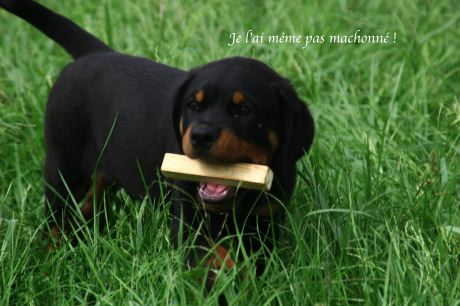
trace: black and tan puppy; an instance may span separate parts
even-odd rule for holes
[[[158,196],[157,171],[166,152],[183,153],[192,158],[201,158],[219,162],[247,162],[268,165],[273,169],[275,177],[271,194],[286,203],[292,194],[296,175],[296,162],[309,148],[312,142],[314,130],[313,120],[305,104],[300,100],[288,81],[261,62],[252,59],[237,57],[212,62],[188,72],[160,64],[147,59],[119,54],[100,41],[65,18],[32,1],[22,0],[0,0],[0,6],[27,21],[62,46],[75,59],[61,73],[50,93],[46,111],[45,130],[47,152],[45,168],[47,214],[53,234],[70,229],[69,188],[77,201],[82,202],[81,210],[85,218],[90,219],[93,213],[91,204],[105,186],[114,185],[124,189],[131,197]],[[207,183],[174,182],[184,191],[195,197],[196,202],[179,194],[173,199],[172,214],[172,232],[176,245],[187,238],[188,227],[197,227],[206,217],[206,226],[196,241],[197,245],[207,248],[224,235],[232,235],[238,231],[244,234],[246,247],[254,250],[260,247],[260,238],[268,235],[270,220],[281,213],[281,206],[255,191],[239,190],[223,185]],[[222,247],[217,247],[222,255]]]

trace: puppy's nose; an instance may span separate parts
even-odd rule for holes
[[[194,149],[199,152],[204,152],[210,149],[213,144],[217,139],[219,135],[219,129],[208,125],[201,124],[193,127],[191,134],[191,143]]]

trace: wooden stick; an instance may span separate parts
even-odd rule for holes
[[[165,177],[176,179],[200,182],[205,182],[235,186],[239,186],[242,188],[260,190],[270,190],[273,178],[273,172],[269,167],[262,165],[243,163],[223,164],[211,163],[196,159],[191,159],[184,155],[166,153],[161,167],[161,171]]]

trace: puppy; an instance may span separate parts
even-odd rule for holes
[[[301,101],[288,81],[264,64],[254,59],[234,57],[216,61],[187,72],[143,58],[120,54],[70,21],[33,1],[23,0],[0,0],[0,6],[25,20],[63,47],[75,60],[61,72],[49,95],[45,120],[45,135],[47,151],[45,165],[45,181],[46,213],[51,230],[55,236],[74,227],[69,190],[76,201],[83,202],[79,207],[84,218],[90,220],[94,211],[92,206],[107,185],[122,188],[133,198],[141,199],[146,196],[156,197],[160,194],[157,178],[158,169],[166,152],[176,153],[221,163],[246,162],[271,166],[274,173],[274,181],[270,196],[253,191],[242,190],[219,184],[178,181],[170,182],[178,188],[173,197],[171,231],[176,247],[190,235],[190,229],[200,230],[195,241],[198,250],[215,248],[218,255],[207,263],[218,267],[220,261],[228,257],[226,249],[213,243],[225,236],[242,233],[246,249],[256,251],[264,244],[269,250],[272,246],[272,239],[264,240],[274,232],[269,226],[283,212],[279,200],[286,203],[292,195],[296,176],[296,162],[312,145],[314,130],[314,123],[305,103]],[[201,259],[202,251],[190,253],[188,263],[195,266]],[[226,265],[231,267],[234,263],[230,260]]]

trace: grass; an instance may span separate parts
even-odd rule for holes
[[[283,236],[268,261],[268,270],[260,277],[254,277],[254,258],[248,255],[232,270],[221,274],[213,292],[206,294],[200,278],[206,271],[186,269],[183,264],[184,249],[173,250],[168,229],[168,203],[133,202],[123,192],[104,202],[114,208],[115,220],[106,233],[100,234],[91,228],[86,228],[87,242],[74,247],[67,243],[54,252],[47,252],[44,230],[43,165],[44,161],[43,116],[47,94],[59,72],[71,60],[60,48],[16,17],[0,11],[0,305],[114,304],[216,304],[221,293],[233,304],[249,305],[270,304],[385,304],[460,305],[460,6],[455,0],[437,1],[259,1],[226,3],[215,0],[204,3],[192,1],[64,1],[42,0],[44,4],[66,15],[122,52],[145,56],[169,65],[188,69],[213,60],[233,55],[251,56],[264,61],[291,80],[302,98],[308,101],[316,120],[317,132],[312,151],[298,163],[298,184],[282,225]],[[267,34],[352,35],[357,29],[370,34],[390,33],[390,44],[317,44],[304,49],[296,45],[243,44],[227,47],[230,32],[243,34],[250,29]]]

